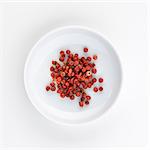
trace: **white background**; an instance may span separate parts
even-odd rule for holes
[[[36,5],[31,3],[24,5],[15,3],[14,5],[6,4],[0,8],[4,8],[3,18],[4,24],[3,29],[4,42],[3,40],[4,48],[1,54],[4,57],[1,59],[2,71],[2,76],[3,82],[1,81],[3,89],[1,97],[3,110],[1,108],[2,114],[3,124],[2,128],[3,132],[3,139],[2,144],[9,146],[34,146],[67,147],[118,147],[129,146],[138,147],[146,147],[147,143],[147,99],[146,95],[147,89],[147,62],[146,21],[146,8],[144,4],[140,3],[91,3],[87,4],[83,3],[75,3],[72,5],[69,3],[59,3]],[[102,117],[98,122],[89,126],[73,127],[69,127],[59,126],[50,122],[38,113],[27,98],[23,85],[23,68],[26,57],[31,48],[38,39],[48,31],[58,26],[66,25],[70,25],[73,24],[85,25],[94,28],[103,33],[106,37],[110,39],[117,50],[122,63],[124,76],[123,85],[120,95],[116,103],[109,112]]]

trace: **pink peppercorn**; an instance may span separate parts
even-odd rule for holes
[[[48,86],[46,86],[46,91],[49,91],[50,89],[50,87]]]
[[[103,91],[103,87],[100,86],[99,89],[99,91]]]
[[[90,56],[88,56],[87,59],[89,61],[91,61],[92,60]]]
[[[91,96],[86,96],[86,99],[89,100],[91,99]]]
[[[80,101],[79,104],[80,107],[83,107],[84,106],[84,102],[82,101]]]
[[[94,78],[92,80],[93,83],[97,82],[97,80],[98,79]]]
[[[99,78],[99,82],[102,83],[103,82],[103,78]]]
[[[74,100],[75,98],[74,94],[73,96],[72,94],[70,97],[71,100]]]
[[[93,68],[92,71],[92,73],[96,74],[97,71],[96,68]]]
[[[50,86],[54,87],[55,85],[55,83],[53,82],[49,84],[51,85]]]
[[[70,50],[66,50],[66,54],[70,54]]]
[[[85,101],[85,104],[88,105],[89,105],[89,101]]]
[[[97,60],[97,55],[94,55],[93,58],[95,60]]]
[[[65,96],[65,94],[64,93],[60,93],[60,95],[63,99]]]
[[[88,52],[88,48],[85,47],[83,50],[85,51],[83,52]]]
[[[96,92],[98,92],[98,88],[96,87],[94,87],[93,91]]]

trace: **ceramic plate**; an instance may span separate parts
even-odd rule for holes
[[[24,80],[25,88],[29,98],[34,106],[38,109],[37,110],[47,118],[56,122],[64,124],[77,124],[86,123],[95,119],[99,117],[113,104],[116,99],[120,89],[122,77],[121,71],[121,67],[119,59],[114,49],[108,40],[99,33],[93,30],[86,27],[74,26],[69,26],[67,27],[62,27],[49,32],[43,37],[38,41],[32,49],[28,57],[25,65],[24,74]],[[92,88],[87,90],[87,92],[92,98],[89,105],[83,108],[79,108],[79,97],[73,101],[71,101],[66,98],[62,100],[56,92],[46,92],[45,87],[51,80],[49,68],[52,60],[58,59],[59,53],[61,49],[65,50],[70,48],[73,52],[77,52],[81,57],[83,54],[83,48],[88,46],[89,50],[89,55],[97,54],[99,59],[95,61],[97,72],[96,77],[103,77],[104,81],[102,85],[104,89],[102,93],[94,93]]]

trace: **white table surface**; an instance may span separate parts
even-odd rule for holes
[[[104,147],[135,146],[139,147],[147,145],[147,95],[148,91],[147,82],[147,54],[146,19],[146,13],[145,6],[141,3],[59,3],[19,3],[11,4],[0,5],[4,9],[3,18],[4,23],[3,30],[3,49],[1,54],[1,77],[2,93],[0,98],[2,110],[1,108],[3,123],[3,138],[2,145],[9,146],[64,147]],[[24,64],[28,53],[37,40],[47,32],[57,27],[66,25],[83,25],[94,28],[106,36],[113,44],[117,51],[121,60],[123,71],[123,83],[121,91],[116,103],[107,113],[96,122],[90,125],[80,126],[76,127],[60,126],[51,122],[46,119],[36,110],[27,97],[24,87],[23,80],[23,74]]]

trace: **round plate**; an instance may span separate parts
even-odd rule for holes
[[[112,47],[110,43],[97,32],[85,27],[75,26],[69,26],[56,29],[48,33],[38,41],[32,49],[28,57],[25,65],[24,74],[24,80],[25,88],[27,92],[28,96],[32,103],[37,109],[37,110],[47,118],[54,121],[61,123],[68,124],[78,124],[88,122],[97,118],[101,116],[113,103],[118,95],[121,83],[121,67],[120,62],[113,47]],[[88,46],[89,50],[89,55],[97,54],[99,59],[95,61],[96,65],[97,71],[96,77],[103,77],[104,81],[102,85],[104,89],[103,92],[94,93],[92,88],[87,90],[87,92],[92,98],[89,105],[83,108],[79,108],[79,98],[71,101],[67,98],[62,99],[56,92],[46,92],[45,86],[50,83],[51,78],[49,69],[52,60],[58,59],[59,51],[69,49],[74,52],[77,52],[81,57],[83,54],[83,48]],[[100,86],[100,83],[95,83],[99,86]]]

